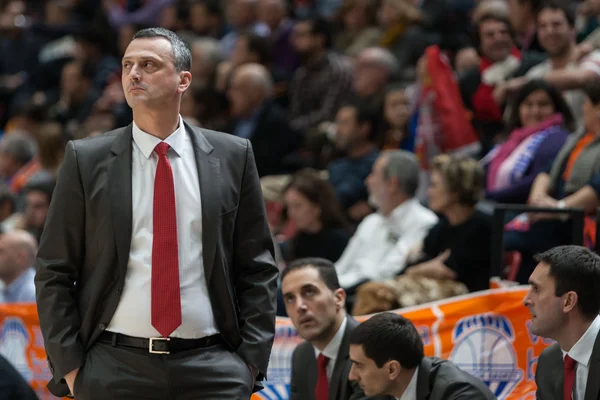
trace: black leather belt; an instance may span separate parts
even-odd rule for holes
[[[114,346],[121,346],[135,348],[144,349],[153,354],[169,354],[189,350],[208,347],[224,343],[221,335],[217,334],[210,336],[197,339],[169,338],[155,337],[157,338],[144,338],[134,337],[106,331],[100,335],[98,340],[103,343],[110,344]]]

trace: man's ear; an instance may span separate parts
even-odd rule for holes
[[[179,79],[178,92],[181,93],[185,92],[189,87],[191,85],[192,77],[191,73],[188,71],[181,71],[179,74]]]
[[[577,307],[578,300],[578,296],[576,292],[572,291],[570,291],[563,295],[563,312],[568,313],[566,312],[570,312],[576,307]]]
[[[336,307],[338,310],[345,307],[346,297],[347,297],[344,289],[343,288],[339,288],[334,291],[334,295],[336,304]]]

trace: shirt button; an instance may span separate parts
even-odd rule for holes
[[[98,329],[103,331],[104,329],[105,331],[106,327],[104,324],[99,324],[98,327]]]
[[[118,286],[116,292],[118,293],[116,294],[121,294],[122,292],[122,286]]]

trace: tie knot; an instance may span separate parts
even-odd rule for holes
[[[321,353],[318,357],[317,359],[318,363],[318,366],[322,368],[327,366],[328,362],[329,362],[329,358],[325,356],[325,355]]]
[[[154,150],[159,156],[159,157],[166,156],[167,152],[170,147],[166,142],[159,142],[161,143],[157,144]]]
[[[566,355],[564,359],[564,369],[567,371],[572,371],[575,367],[577,363],[577,361],[573,359],[568,355]]]

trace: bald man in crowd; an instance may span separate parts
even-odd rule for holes
[[[294,152],[299,145],[300,137],[290,128],[289,119],[282,108],[273,101],[273,81],[269,72],[263,65],[250,63],[242,65],[233,71],[228,94],[231,106],[231,115],[235,120],[232,127],[228,131],[237,136],[249,139],[253,147],[259,175],[262,176],[287,173],[284,164],[284,157]]]
[[[32,302],[36,301],[34,281],[35,271],[34,267],[37,250],[37,241],[31,234],[23,230],[9,231],[0,235],[0,280],[2,285],[0,285],[0,304],[5,303]]]

